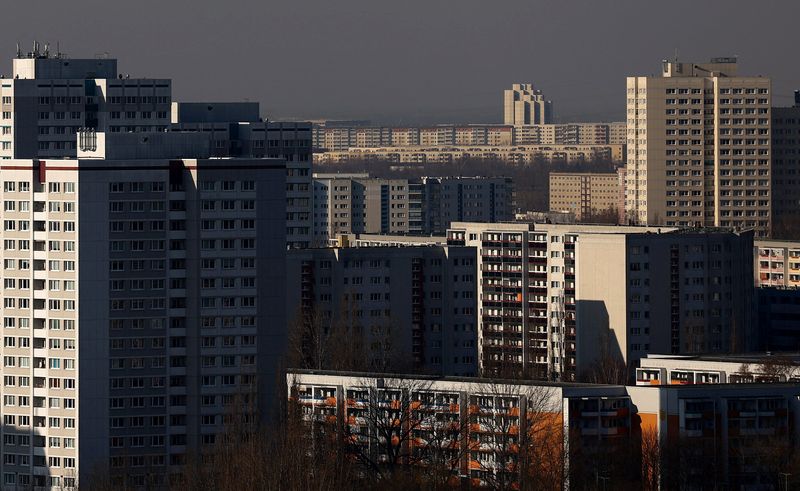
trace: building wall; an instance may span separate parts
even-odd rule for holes
[[[772,180],[773,232],[773,238],[798,238],[800,231],[800,183],[798,176],[800,172],[800,107],[797,103],[792,107],[772,107],[772,162],[771,176]],[[799,94],[795,92],[796,100]]]
[[[556,173],[550,172],[550,201],[549,210],[554,211],[567,211],[575,213],[576,219],[583,220],[598,214],[604,214],[611,210],[618,210],[620,196],[621,192],[618,173],[603,174],[595,173]]]
[[[760,356],[756,355],[722,355],[717,357],[705,356],[684,356],[652,355],[640,360],[641,367],[637,369],[636,385],[680,385],[742,383],[759,383],[796,382],[800,377],[800,367],[796,367],[797,361],[796,355],[787,357],[767,352]],[[780,369],[786,373],[769,373],[764,371],[764,364],[771,360],[781,365]]]
[[[800,261],[800,242],[759,240],[754,243],[754,282],[758,305],[758,320],[762,337],[762,348],[775,351],[796,351],[800,348],[798,328],[800,320]]]
[[[564,145],[556,144],[548,145],[530,144],[532,145],[499,146],[490,146],[484,145],[471,147],[459,146],[411,147],[350,148],[346,150],[330,151],[315,154],[315,161],[324,164],[332,164],[357,160],[394,162],[395,163],[443,163],[459,161],[463,159],[498,160],[523,164],[529,164],[541,161],[566,163],[599,161],[610,162],[624,162],[624,145]]]
[[[517,125],[503,124],[470,124],[465,126],[445,125],[426,127],[399,128],[372,126],[314,126],[314,147],[321,153],[346,151],[352,148],[370,148],[422,146],[430,147],[448,146],[577,145],[626,145],[625,122],[620,123],[549,123]]]
[[[600,353],[590,344],[608,329],[613,330],[611,348],[618,349],[629,367],[647,353],[718,353],[741,352],[758,348],[753,293],[748,284],[751,268],[747,251],[752,240],[751,234],[673,232],[634,234],[623,236],[585,235],[580,237],[577,248],[578,287],[577,291],[578,345],[583,346],[578,353],[578,366],[588,366]],[[607,288],[608,281],[617,282],[617,288]],[[608,316],[601,315],[604,308]]]
[[[504,90],[504,124],[509,125],[521,125],[550,123],[552,118],[552,102],[544,99],[540,90],[534,89],[533,84],[513,84],[511,89]]]
[[[314,212],[316,244],[327,244],[341,234],[373,234],[442,235],[452,221],[466,221],[489,222],[509,220],[513,219],[514,195],[513,181],[509,178],[475,177],[424,177],[419,180],[371,178],[366,174],[316,174],[314,180],[315,197]]]
[[[655,485],[664,488],[708,488],[721,481],[737,487],[774,484],[774,468],[759,460],[759,452],[772,450],[761,445],[765,440],[779,447],[789,445],[797,435],[798,398],[796,385],[783,384],[637,386],[550,384],[487,379],[449,378],[426,379],[409,376],[385,377],[377,374],[294,371],[288,374],[289,400],[298,404],[307,421],[322,428],[358,435],[362,451],[376,459],[381,459],[378,433],[364,425],[380,413],[378,427],[396,420],[425,421],[424,412],[436,413],[438,422],[468,421],[458,436],[476,444],[457,454],[463,462],[459,466],[474,488],[489,483],[500,468],[488,458],[485,434],[517,435],[535,428],[542,460],[551,455],[565,455],[565,462],[547,462],[569,471],[568,478],[584,482],[602,476],[613,485],[630,476],[630,466],[616,466],[622,454],[660,470]],[[412,437],[399,442],[412,452],[429,444],[424,432],[409,423],[405,429]],[[514,486],[520,476],[509,473],[505,482]],[[680,452],[680,464],[673,462],[674,452]],[[508,452],[513,465],[516,452]],[[557,435],[549,440],[545,435]]]
[[[286,235],[288,248],[308,248],[313,242],[313,220],[312,211],[313,189],[311,166],[313,161],[312,150],[311,125],[307,123],[269,122],[250,121],[229,121],[238,116],[252,116],[252,103],[241,108],[235,102],[231,108],[225,108],[226,104],[212,104],[213,109],[207,114],[196,115],[204,104],[196,103],[189,106],[177,115],[186,114],[188,120],[170,124],[170,132],[201,132],[211,139],[211,155],[215,157],[278,158],[285,160],[287,168],[286,193]],[[205,121],[197,122],[197,119],[215,119],[210,122]],[[185,103],[175,104],[177,108],[183,107]]]
[[[412,370],[418,373],[473,375],[477,374],[475,249],[470,247],[408,246],[404,247],[363,247],[320,249],[290,252],[287,261],[287,318],[294,319],[302,312],[316,312],[324,319],[335,319],[343,315],[353,315],[360,322],[365,345],[369,346],[387,333],[376,333],[376,328],[389,328],[390,352],[381,354],[370,349],[364,355],[372,369],[383,369],[382,364],[387,363],[390,371]]]
[[[27,299],[24,311],[6,302],[3,311],[6,335],[28,339],[25,345],[3,345],[4,356],[32,362],[29,367],[3,370],[32,379],[31,385],[5,383],[4,393],[35,402],[4,409],[6,415],[21,414],[33,421],[7,420],[2,430],[6,446],[11,438],[29,437],[35,444],[27,447],[4,447],[4,453],[28,454],[25,465],[3,466],[2,473],[16,473],[17,484],[45,485],[29,475],[48,467],[48,474],[61,480],[53,486],[70,486],[69,479],[87,480],[99,468],[106,468],[133,486],[143,481],[145,468],[163,480],[169,472],[179,472],[189,448],[210,444],[234,395],[251,386],[260,397],[272,391],[273,376],[285,346],[283,290],[270,287],[284,279],[283,208],[285,168],[280,160],[186,160],[178,163],[160,160],[50,160],[46,163],[16,159],[4,171],[4,262],[15,269],[6,273],[6,298]],[[211,181],[217,185],[214,194],[206,188]],[[233,282],[221,291],[223,278]],[[212,299],[216,306],[206,305],[202,298]]]
[[[448,244],[478,246],[480,360],[486,373],[524,374],[534,379],[569,379],[589,369],[601,352],[597,339],[612,329],[608,353],[617,353],[630,366],[647,352],[720,352],[756,349],[758,341],[754,330],[754,301],[749,284],[751,235],[722,232],[678,233],[675,229],[588,225],[521,224],[478,224],[454,223],[448,231]]]
[[[0,95],[2,102],[0,159],[59,158],[75,158],[77,154],[76,147],[76,133],[79,128],[94,128],[99,131],[116,132],[139,132],[164,131],[170,123],[171,81],[167,79],[93,79],[58,78],[10,78],[1,80]],[[63,62],[55,59],[43,59],[36,62]],[[39,70],[43,74],[50,73],[58,75],[50,70]],[[69,60],[78,63],[87,60]]]
[[[689,226],[696,225],[754,228],[758,237],[769,236],[771,229],[771,182],[770,173],[771,143],[771,83],[769,77],[735,77],[735,62],[722,64],[701,65],[666,62],[663,77],[627,77],[628,146],[627,207],[629,216],[644,224]]]

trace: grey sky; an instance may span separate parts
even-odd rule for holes
[[[681,60],[704,60],[713,56],[739,55],[740,73],[772,76],[776,105],[790,105],[792,90],[800,87],[798,60],[800,2],[759,0],[579,0],[546,1],[526,0],[285,0],[158,0],[5,1],[0,26],[0,73],[10,74],[10,62],[17,40],[28,50],[33,39],[60,45],[72,57],[83,57],[106,51],[120,60],[120,70],[133,76],[172,77],[176,100],[258,100],[269,117],[330,118],[359,118],[390,123],[443,122],[500,122],[502,118],[502,90],[513,82],[533,82],[553,101],[557,120],[603,120],[624,118],[624,76],[658,72],[660,59],[673,56],[677,47]]]

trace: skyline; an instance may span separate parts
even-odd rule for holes
[[[103,51],[120,60],[120,71],[135,77],[173,77],[177,101],[259,101],[270,119],[367,119],[384,124],[455,123],[502,123],[502,91],[513,83],[532,83],[553,101],[556,121],[623,120],[625,76],[658,73],[660,60],[674,57],[676,48],[681,61],[704,61],[713,56],[738,56],[742,74],[772,76],[776,106],[792,105],[792,91],[800,86],[800,78],[788,63],[799,36],[790,23],[800,11],[799,5],[769,4],[753,11],[742,1],[691,3],[684,1],[648,6],[648,18],[659,22],[641,21],[641,5],[627,0],[610,5],[588,2],[552,5],[514,1],[502,10],[475,0],[467,0],[457,5],[410,0],[399,7],[354,0],[339,4],[316,1],[252,5],[233,12],[207,1],[193,2],[190,11],[184,2],[161,4],[148,0],[131,5],[115,5],[112,9],[97,0],[33,8],[26,5],[8,5],[0,41],[9,59],[18,41],[25,52],[35,40],[57,44],[71,57],[91,57]],[[767,24],[757,37],[741,35]],[[8,60],[0,68],[2,74],[11,73]],[[38,31],[23,26],[43,25]]]

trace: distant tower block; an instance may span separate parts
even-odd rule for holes
[[[517,126],[521,125],[546,124],[552,122],[552,101],[545,100],[540,90],[534,89],[533,84],[513,84],[511,89],[504,90],[504,124]]]

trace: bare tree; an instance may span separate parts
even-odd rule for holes
[[[412,395],[412,418],[420,422],[412,432],[412,451],[416,464],[425,469],[425,483],[432,489],[441,489],[457,485],[463,470],[464,462],[469,450],[467,439],[468,418],[464,400],[459,392],[419,390]]]
[[[560,458],[563,445],[559,437],[562,426],[560,412],[555,405],[554,388],[547,386],[531,386],[498,382],[483,384],[471,396],[469,411],[469,443],[470,453],[468,467],[474,484],[498,490],[523,488],[534,489],[534,483],[560,481],[563,469]]]
[[[605,209],[593,209],[584,216],[581,217],[581,222],[586,223],[615,224],[620,223],[620,213],[618,207],[611,205]]]
[[[760,360],[757,366],[757,370],[763,381],[773,381],[771,382],[788,381],[797,377],[800,372],[797,364],[792,356],[777,354],[773,354],[765,357]]]
[[[419,455],[412,451],[415,432],[423,429],[423,419],[418,416],[422,408],[422,401],[414,400],[416,395],[430,390],[431,383],[423,380],[416,380],[387,378],[385,379],[366,379],[356,388],[351,388],[347,398],[346,420],[342,426],[342,439],[352,457],[358,462],[364,473],[376,481],[394,482],[404,474],[409,474],[413,465],[420,459]]]
[[[344,295],[335,311],[324,311],[317,305],[300,307],[289,323],[288,361],[291,366],[296,368],[342,370],[366,370],[363,328],[357,315],[357,306],[349,295]]]
[[[662,455],[661,446],[658,433],[655,428],[646,428],[642,430],[639,442],[641,455],[641,482],[643,491],[658,491],[661,485],[662,469]]]

